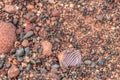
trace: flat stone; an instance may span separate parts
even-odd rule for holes
[[[9,13],[15,13],[17,10],[17,6],[13,5],[5,5],[5,6],[4,10]]]

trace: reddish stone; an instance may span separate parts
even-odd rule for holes
[[[10,51],[13,47],[14,45],[15,40],[16,42],[16,35],[15,30],[16,30],[14,25],[11,23],[4,22],[0,22],[0,55],[2,53],[6,53]]]
[[[17,11],[17,7],[14,5],[5,5],[5,6],[4,10],[9,13],[15,13]]]
[[[26,24],[24,31],[26,33],[33,29],[34,28],[32,24],[30,23],[28,24]]]
[[[16,30],[16,34],[21,34],[19,33],[23,32],[23,28],[19,28]]]
[[[26,39],[24,39],[22,43],[22,46],[26,47],[29,46],[29,41]]]
[[[27,9],[29,10],[33,10],[34,8],[34,6],[29,4],[28,6],[27,4]]]
[[[51,13],[51,15],[55,17],[60,15],[60,11],[58,10],[53,10]]]
[[[8,77],[13,78],[17,77],[18,76],[20,71],[19,70],[15,65],[12,65],[8,71]]]

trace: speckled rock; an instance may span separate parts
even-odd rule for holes
[[[16,35],[15,30],[16,30],[14,25],[11,23],[4,22],[0,22],[0,55],[2,53],[6,53],[10,51],[13,47],[14,43],[16,40]]]
[[[13,65],[9,68],[8,73],[8,75],[10,78],[14,78],[18,76],[20,72],[20,70],[14,65]]]
[[[9,13],[15,13],[17,11],[17,7],[14,5],[5,5],[5,6],[4,10]]]
[[[50,56],[52,53],[52,45],[49,41],[45,40],[46,41],[41,41],[41,44],[43,49],[42,54],[48,56]]]

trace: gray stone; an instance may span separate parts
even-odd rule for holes
[[[24,38],[28,38],[32,36],[34,34],[33,31],[30,31],[26,33],[24,37]]]
[[[51,66],[53,67],[51,68],[57,68],[61,67],[57,64],[55,64]]]
[[[17,61],[22,62],[24,59],[21,57],[17,57]]]
[[[25,49],[21,48],[17,50],[16,51],[16,56],[19,56],[20,57],[24,56],[24,50]]]
[[[25,50],[25,55],[28,56],[30,55],[30,47],[26,47]]]

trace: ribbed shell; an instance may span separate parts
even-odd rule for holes
[[[70,50],[66,50],[60,53],[58,56],[61,67],[64,67],[75,66],[79,65],[81,62],[81,56],[79,50],[69,49]]]

